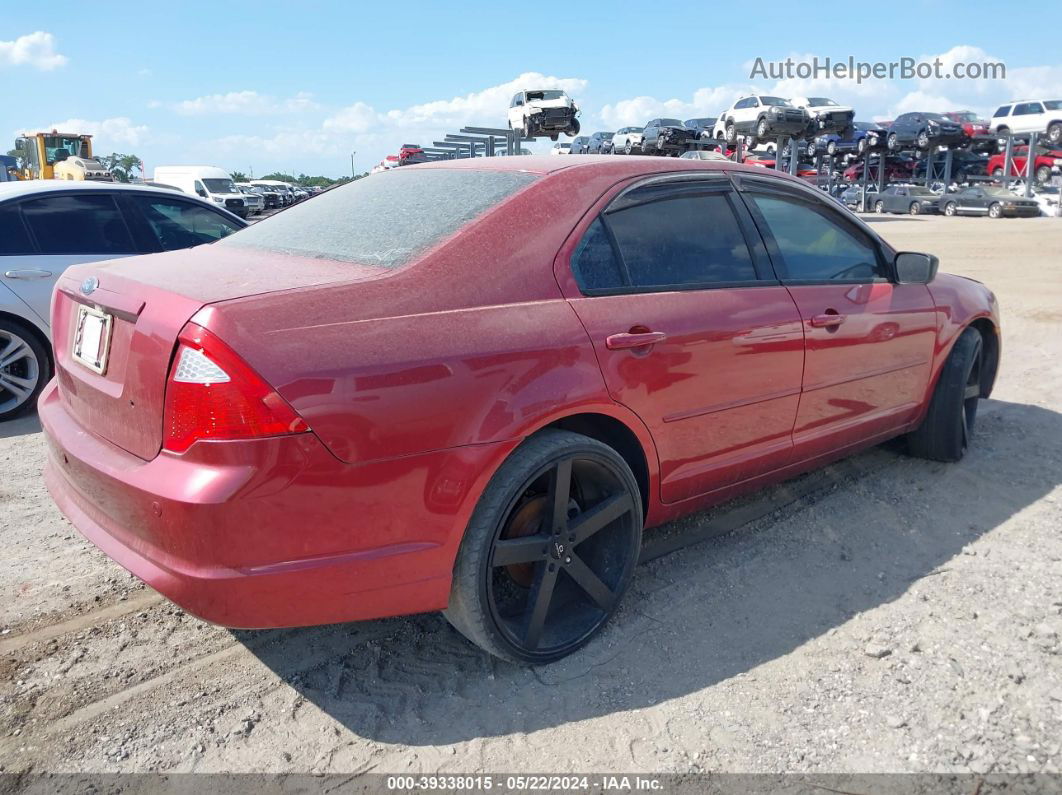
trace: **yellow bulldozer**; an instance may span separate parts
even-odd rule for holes
[[[112,173],[92,155],[92,135],[64,133],[53,130],[49,132],[25,133],[15,140],[15,148],[23,164],[19,172],[20,179],[47,179],[113,181]]]

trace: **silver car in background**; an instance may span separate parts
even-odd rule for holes
[[[33,408],[38,394],[52,374],[50,312],[50,298],[55,283],[68,266],[80,263],[186,248],[215,241],[247,226],[244,220],[203,200],[171,190],[143,185],[81,181],[32,180],[0,183],[0,420],[7,420]]]

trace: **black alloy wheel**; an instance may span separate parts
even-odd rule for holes
[[[482,496],[459,551],[446,617],[461,633],[491,653],[513,661],[538,664],[560,659],[586,644],[612,616],[630,580],[640,552],[642,520],[640,490],[625,460],[608,446],[582,435],[550,430],[529,438],[501,467]]]

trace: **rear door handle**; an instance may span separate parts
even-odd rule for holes
[[[24,269],[20,270],[9,270],[4,273],[5,278],[26,280],[35,279],[48,278],[53,274],[49,271],[38,269]]]
[[[611,335],[607,337],[605,343],[607,349],[614,350],[629,349],[654,345],[667,339],[667,333],[657,331],[635,332],[625,332]]]

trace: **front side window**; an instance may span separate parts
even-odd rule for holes
[[[539,178],[535,175],[523,172],[404,168],[362,178],[319,195],[313,202],[300,203],[219,242],[221,246],[238,246],[270,250],[301,256],[345,261],[396,269]]]
[[[720,191],[698,193],[685,189],[670,195],[660,195],[660,185],[629,192],[622,197],[622,203],[606,211],[591,225],[571,260],[577,281],[584,292],[607,289],[656,289],[752,282],[757,278],[751,255],[727,193]]]
[[[135,249],[123,218],[111,195],[51,195],[45,197],[24,201],[22,205],[23,215],[37,242],[41,254],[106,254],[135,253]]]
[[[796,281],[832,281],[837,280],[866,281],[888,277],[871,240],[852,229],[828,207],[817,207],[798,198],[763,194],[750,194],[777,246],[788,279]]]
[[[999,107],[993,115],[993,117],[1004,117],[1010,114],[1011,106],[1008,105]]]
[[[221,214],[207,207],[180,200],[142,196],[134,196],[131,201],[139,211],[164,251],[182,249],[213,242],[229,235],[241,228]]]

